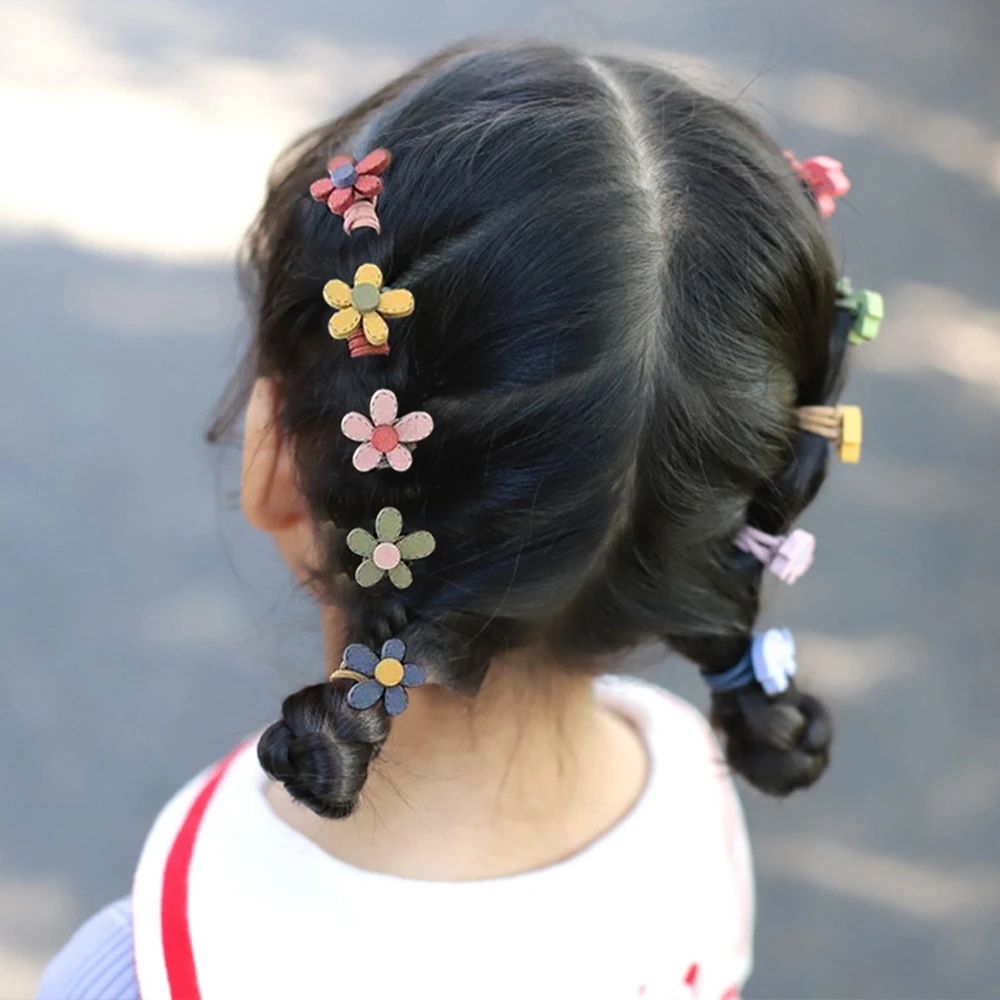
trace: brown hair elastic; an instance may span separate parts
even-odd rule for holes
[[[341,678],[352,679],[359,682],[363,682],[369,680],[367,676],[356,671],[342,667],[331,672],[328,678],[329,683]]]

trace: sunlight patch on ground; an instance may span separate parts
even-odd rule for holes
[[[811,693],[841,701],[859,697],[886,683],[909,677],[921,668],[924,658],[922,649],[913,637],[905,635],[886,635],[849,639],[799,631],[796,635],[796,643],[803,681]]]
[[[98,250],[196,262],[231,256],[259,201],[268,166],[289,139],[402,70],[406,64],[398,52],[340,45],[317,34],[287,37],[275,59],[243,58],[224,49],[226,33],[205,13],[178,2],[155,5],[143,18],[171,43],[154,58],[136,58],[119,49],[73,6],[47,0],[30,9],[0,9],[0,111],[13,152],[0,160],[0,237],[46,234]],[[686,53],[643,49],[638,54],[676,69],[703,86],[751,106],[751,111],[785,117],[840,134],[863,135],[985,185],[992,194],[1000,194],[1000,139],[976,121],[882,93],[855,79],[826,73],[761,74]]]
[[[0,880],[0,997],[4,1000],[27,1000],[34,997],[38,982],[47,959],[46,952],[56,949],[69,935],[76,916],[66,889],[52,880],[13,880]]]
[[[804,124],[828,131],[850,135],[873,134],[883,143],[906,153],[919,156],[940,169],[963,176],[979,183],[994,196],[1000,195],[1000,139],[979,123],[963,115],[939,110],[893,95],[882,93],[856,79],[829,73],[811,72],[799,75],[793,86],[776,86],[774,81],[765,81],[762,97]]]
[[[893,287],[886,294],[886,319],[879,337],[873,344],[866,346],[860,367],[872,371],[903,374],[936,371],[959,379],[975,390],[982,399],[1000,406],[1000,313],[985,310],[972,300],[949,288],[912,283]]]
[[[919,158],[940,169],[972,181],[992,196],[1000,196],[1000,137],[984,125],[964,115],[948,112],[876,89],[853,77],[818,71],[784,73],[764,70],[759,76],[752,70],[684,52],[619,46],[619,51],[645,58],[679,74],[705,90],[746,107],[754,115],[766,118],[789,119],[810,127],[841,135],[866,136],[875,143]]]
[[[833,841],[768,838],[758,843],[754,853],[759,868],[770,875],[788,878],[894,912],[905,917],[943,925],[966,921],[990,920],[1000,916],[1000,869],[934,865],[890,854],[879,854]]]
[[[5,946],[0,940],[0,996],[7,1000],[33,1000],[44,968],[44,961],[37,956]]]
[[[148,62],[115,51],[68,8],[46,3],[36,8],[0,10],[0,116],[12,141],[0,163],[0,228],[10,236],[49,233],[77,244],[107,251],[195,261],[230,256],[260,201],[268,167],[284,144],[319,120],[396,74],[403,67],[399,57],[389,52],[341,46],[315,36],[288,39],[279,61],[260,61],[224,53],[203,54],[181,48],[153,73]]]

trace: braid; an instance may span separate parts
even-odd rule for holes
[[[825,478],[829,452],[828,441],[792,426],[791,409],[801,405],[834,403],[842,385],[847,330],[842,309],[835,314],[832,274],[808,293],[821,304],[815,315],[830,331],[827,348],[800,360],[782,412],[771,414],[770,427],[763,423],[758,440],[746,442],[749,453],[760,455],[762,475],[731,499],[736,521],[720,523],[721,532],[698,540],[702,552],[690,556],[689,572],[696,584],[703,609],[697,628],[687,620],[683,631],[672,630],[669,619],[661,632],[666,641],[707,675],[723,673],[748,655],[759,610],[764,563],[732,545],[736,526],[744,523],[771,534],[785,534],[817,493]],[[737,690],[712,693],[711,721],[723,733],[726,756],[731,766],[754,785],[769,794],[782,795],[813,783],[827,767],[833,732],[831,718],[820,700],[799,691],[789,678],[787,689],[775,696],[767,695],[756,680]],[[619,60],[605,61],[619,75],[618,88],[629,99],[628,88],[645,95],[641,71]],[[673,243],[675,256],[685,254],[685,242],[674,234],[663,233],[663,240]],[[646,444],[646,453],[664,449],[654,430]],[[809,233],[811,218],[792,219]],[[814,211],[817,204],[807,184],[808,208]],[[759,173],[774,172],[760,162],[752,166]],[[680,335],[675,331],[670,349],[676,352]],[[647,503],[656,506],[655,483]],[[765,148],[773,146],[765,136],[760,138]],[[718,325],[725,321],[713,316],[708,321]],[[636,519],[642,516],[639,508],[631,514]],[[750,177],[739,178],[749,187]],[[658,109],[646,108],[651,117]],[[678,283],[671,285],[675,297]],[[667,599],[676,604],[676,594]]]
[[[828,766],[834,726],[828,711],[820,700],[799,690],[791,677],[785,692],[769,697],[757,682],[736,691],[712,693],[712,723],[724,732],[726,755],[732,767],[758,788],[772,795],[783,795],[813,783]],[[748,510],[747,523],[770,533],[784,533],[815,497],[826,476],[829,458],[829,441],[804,429],[797,432],[787,462],[775,479],[760,488]],[[846,350],[852,317],[842,308],[838,308],[829,335],[829,359],[821,379],[812,379],[800,388],[798,405],[836,405],[845,379]],[[689,648],[682,639],[677,647],[710,673],[718,673],[747,654],[750,641],[749,633],[737,647],[727,648],[722,640],[713,648]],[[753,592],[750,602],[756,619],[763,565],[753,557],[741,553],[733,572],[745,576]],[[809,395],[818,391],[819,399]]]

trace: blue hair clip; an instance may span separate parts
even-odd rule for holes
[[[406,647],[401,640],[393,638],[382,644],[380,656],[363,644],[353,643],[347,646],[343,655],[343,666],[334,671],[328,679],[333,681],[343,677],[356,681],[347,694],[347,702],[350,707],[358,710],[369,708],[382,699],[386,713],[391,716],[400,714],[408,705],[407,689],[423,684],[425,680],[425,671],[413,663],[405,663]]]
[[[790,677],[796,673],[795,642],[790,629],[770,629],[754,637],[750,647],[738,663],[724,673],[703,675],[705,682],[714,693],[724,693],[747,686],[756,680],[768,695],[777,695],[788,689]]]

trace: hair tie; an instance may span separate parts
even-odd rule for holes
[[[853,345],[860,345],[877,337],[884,314],[884,299],[880,293],[869,289],[853,290],[850,278],[845,276],[837,281],[837,308],[847,311],[854,319],[848,337],[848,342]]]
[[[822,217],[827,218],[833,214],[836,208],[835,199],[842,197],[850,190],[850,182],[843,170],[843,164],[839,161],[827,156],[814,157],[800,163],[792,152],[786,151],[783,156],[799,179],[811,192]]]
[[[345,210],[344,215],[343,230],[349,235],[357,229],[364,228],[371,228],[377,233],[381,232],[380,222],[373,202],[361,201],[356,201]]]
[[[751,526],[744,526],[736,535],[733,544],[739,549],[752,555],[767,567],[783,584],[792,585],[807,572],[813,561],[816,541],[814,535],[802,529],[795,529],[788,535],[773,535]]]
[[[399,639],[393,638],[382,644],[380,657],[363,644],[355,643],[348,645],[344,651],[342,666],[329,675],[329,682],[341,678],[348,678],[357,681],[350,689],[347,695],[347,702],[350,707],[360,710],[372,707],[382,698],[387,715],[399,715],[409,705],[406,689],[421,685],[425,680],[425,673],[418,665],[403,662],[406,652],[405,644]]]
[[[797,671],[794,637],[789,629],[769,629],[754,637],[748,650],[736,665],[723,673],[715,674],[703,674],[704,680],[713,693],[724,693],[747,686],[756,680],[768,695],[773,696],[786,691],[789,686],[789,680]]]
[[[344,217],[344,231],[349,234],[356,228],[369,227],[380,233],[380,224],[375,209],[377,199],[384,187],[381,175],[391,163],[391,154],[384,148],[374,150],[357,163],[349,156],[336,156],[327,163],[328,176],[315,181],[310,187],[310,193],[314,200],[325,203],[332,213]]]
[[[797,408],[796,413],[800,428],[823,437],[835,443],[840,460],[851,465],[860,461],[863,432],[862,409],[855,405],[838,405],[836,406],[809,406]]]

